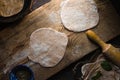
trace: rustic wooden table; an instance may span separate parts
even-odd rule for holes
[[[60,4],[62,0],[35,0],[36,2],[32,8],[33,11],[29,14],[22,20],[14,24],[10,24],[5,28],[0,31],[0,71],[3,72],[3,71],[6,72],[10,68],[14,66],[19,64],[23,64],[23,63],[30,66],[32,69],[35,75],[35,80],[45,80],[51,76],[64,68],[74,62],[78,60],[92,51],[94,51],[97,47],[97,46],[90,42],[86,36],[84,32],[78,33],[71,32],[65,29],[62,23],[61,23],[59,11],[60,11]],[[50,27],[61,32],[64,32],[69,38],[69,40],[65,55],[62,61],[56,66],[52,68],[45,68],[37,64],[30,61],[26,61],[26,58],[29,53],[30,53],[29,46],[29,38],[32,32],[37,29],[39,28],[43,28],[44,27]],[[101,0],[95,0],[97,4],[98,10],[99,8],[100,21],[96,28],[92,29],[93,30],[105,41],[107,41],[119,35],[120,33],[120,22],[120,18],[116,11],[108,0],[102,1],[101,3]],[[6,75],[2,75],[1,77],[0,75],[1,80],[8,80],[8,76],[7,78]],[[38,8],[37,9],[38,6],[42,6]],[[3,25],[2,25],[3,27],[5,26]]]

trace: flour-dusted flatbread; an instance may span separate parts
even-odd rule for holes
[[[62,2],[61,13],[61,18],[62,22],[66,29],[67,28],[69,30],[76,32],[78,32],[86,30],[94,27],[98,24],[99,20],[99,16],[97,8],[95,2],[92,0],[66,0],[63,5],[63,3]]]
[[[64,55],[68,41],[68,36],[67,38],[66,34],[59,32],[50,28],[43,28],[39,29],[35,31],[31,34],[30,41],[30,47],[32,52],[31,53],[28,57],[29,57],[29,59],[35,62],[37,62],[44,67],[52,67],[56,65],[60,62]]]
[[[24,5],[24,0],[0,0],[0,16],[7,17],[12,16],[20,12],[22,9]]]

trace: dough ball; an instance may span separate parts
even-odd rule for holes
[[[62,2],[61,13],[61,18],[62,22],[66,29],[67,28],[69,30],[76,32],[78,32],[86,30],[94,27],[98,24],[99,20],[99,16],[97,8],[95,2],[92,0],[66,0],[63,5],[63,3]]]
[[[66,34],[59,32],[50,28],[41,28],[37,30],[32,33],[30,39],[30,46],[32,53],[28,56],[30,60],[32,60],[34,62],[40,63],[41,66],[46,67],[52,67],[56,65],[60,62],[64,55],[68,41],[68,36],[67,38]]]
[[[7,17],[12,16],[20,12],[22,9],[24,5],[24,0],[0,0],[0,16],[5,17]]]

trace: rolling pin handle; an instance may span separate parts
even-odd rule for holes
[[[99,38],[96,33],[91,30],[87,30],[89,31],[86,31],[86,35],[89,36],[87,37],[96,43],[103,48],[104,51],[107,47],[109,45],[107,44],[101,39],[100,40],[100,36]]]

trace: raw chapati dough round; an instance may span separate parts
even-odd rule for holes
[[[92,0],[66,0],[63,5],[63,3],[62,2],[61,13],[61,18],[62,22],[66,29],[67,28],[69,30],[76,32],[78,32],[86,30],[94,27],[98,24],[99,20],[99,16],[97,8],[95,2]]]
[[[7,17],[12,16],[20,12],[22,9],[24,5],[24,0],[0,0],[0,16]]]
[[[56,65],[60,62],[64,55],[68,41],[68,36],[67,38],[66,34],[59,32],[50,28],[42,28],[40,29],[39,29],[33,32],[30,37],[30,47],[32,51],[32,53],[28,56],[30,60],[34,61],[32,62],[36,62],[40,63],[41,66],[46,67],[52,67]]]

